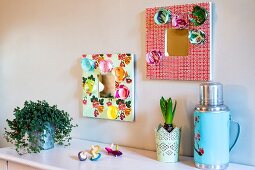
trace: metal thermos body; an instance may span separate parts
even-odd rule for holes
[[[224,105],[223,98],[223,86],[221,83],[209,82],[205,82],[200,84],[200,104],[196,106],[194,113],[194,160],[196,167],[203,169],[225,169],[228,167],[229,159],[229,148],[230,118],[230,112],[227,106]]]

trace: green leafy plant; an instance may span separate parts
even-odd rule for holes
[[[165,129],[169,132],[171,132],[173,129],[173,121],[176,109],[177,101],[173,102],[172,98],[164,99],[164,97],[161,97],[160,101],[160,105],[163,117],[165,121],[164,126]]]
[[[73,127],[77,127],[77,125],[74,125],[70,122],[73,120],[68,113],[63,110],[59,110],[56,105],[50,106],[45,100],[41,101],[35,101],[37,102],[29,101],[25,101],[23,108],[16,107],[14,110],[14,114],[15,118],[12,120],[6,120],[10,130],[5,129],[4,136],[7,141],[12,143],[16,146],[16,150],[19,154],[28,153],[38,153],[43,149],[41,145],[36,145],[36,142],[38,142],[38,135],[34,134],[43,134],[44,131],[49,132],[47,125],[50,124],[53,128],[53,134],[54,142],[60,145],[70,145],[71,136],[70,135]],[[44,138],[42,138],[46,135],[39,135],[40,142],[45,143]]]

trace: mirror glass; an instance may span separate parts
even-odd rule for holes
[[[189,32],[188,29],[168,29],[166,30],[165,47],[165,52],[166,56],[188,56],[189,42],[188,36]]]
[[[115,78],[113,74],[109,73],[107,74],[101,75],[103,74],[98,75],[99,84],[98,89],[99,87],[99,97],[102,98],[114,98],[115,90]]]

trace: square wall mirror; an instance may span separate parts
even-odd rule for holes
[[[189,31],[186,29],[166,29],[165,44],[165,52],[166,56],[188,56],[189,48],[189,38],[188,40]]]
[[[169,80],[207,81],[212,80],[212,8],[212,4],[209,2],[204,2],[200,3],[196,3],[158,7],[146,8],[146,79]]]

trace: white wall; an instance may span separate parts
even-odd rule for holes
[[[159,99],[162,95],[178,99],[178,104],[175,123],[182,127],[181,154],[192,155],[192,125],[192,113],[194,105],[198,103],[198,88],[199,82],[145,80],[145,8],[149,7],[170,5],[203,1],[151,0],[30,0],[0,0],[0,133],[3,133],[7,118],[13,118],[12,113],[14,107],[21,106],[26,99],[45,99],[51,104],[55,104],[69,112],[79,125],[73,132],[74,137],[106,142],[112,142],[139,148],[155,150],[154,135],[154,128],[162,121],[159,105]],[[214,64],[214,80],[223,82],[225,90],[225,102],[233,112],[233,118],[239,121],[242,127],[241,136],[231,154],[231,161],[247,164],[255,165],[255,129],[254,121],[255,68],[254,44],[255,38],[255,0],[249,0],[214,0]],[[81,79],[80,56],[84,53],[117,53],[120,52],[136,53],[136,121],[132,123],[82,118],[81,89]],[[7,146],[6,140],[0,139],[0,146]]]

